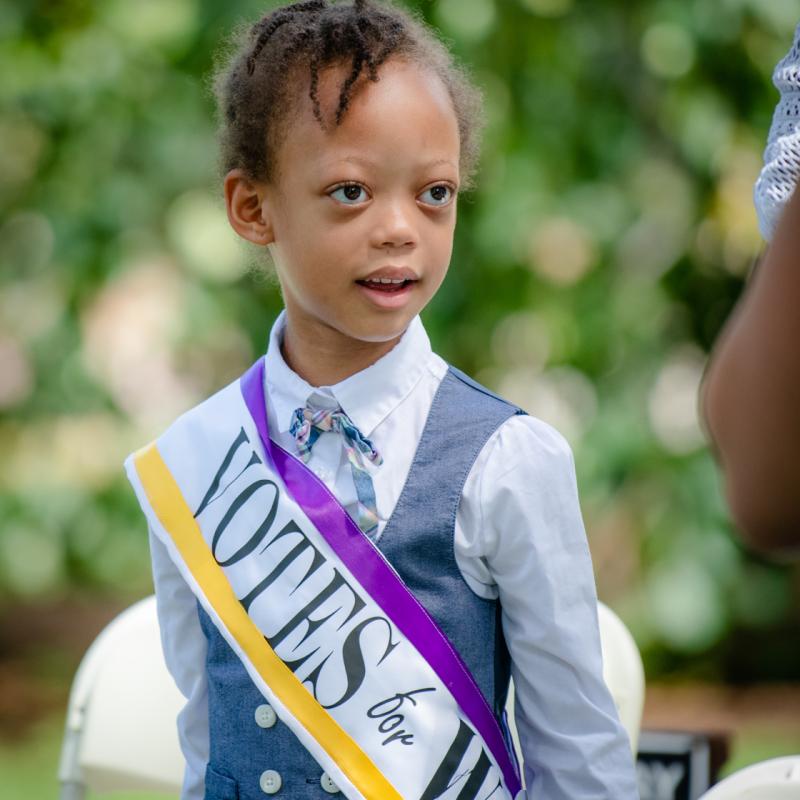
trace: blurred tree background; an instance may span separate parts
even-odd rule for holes
[[[643,653],[649,679],[691,678],[724,683],[787,681],[800,677],[798,567],[768,562],[742,548],[730,526],[716,470],[697,421],[697,392],[708,351],[762,246],[751,199],[777,94],[769,78],[800,20],[800,0],[653,0],[408,0],[444,35],[486,93],[488,124],[477,191],[461,198],[455,252],[445,286],[424,315],[434,346],[445,358],[562,430],[574,448],[584,513],[601,597],[626,619]],[[0,547],[0,664],[15,659],[14,619],[37,608],[74,608],[75,599],[117,609],[150,591],[146,528],[120,466],[125,455],[152,438],[176,415],[240,374],[264,348],[281,303],[275,283],[256,269],[258,256],[229,229],[216,170],[214,111],[208,84],[215,52],[234,25],[278,4],[260,0],[128,0],[0,3]]]

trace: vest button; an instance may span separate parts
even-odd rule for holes
[[[282,779],[279,773],[274,770],[266,770],[260,775],[259,783],[261,790],[266,794],[270,795],[275,794],[281,789],[282,783]]]
[[[320,785],[324,791],[330,794],[334,794],[340,791],[338,787],[327,773],[323,773],[320,779]]]
[[[260,704],[255,710],[255,721],[258,726],[262,728],[271,728],[277,723],[277,716],[273,708],[268,704]]]

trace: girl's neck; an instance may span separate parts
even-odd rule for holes
[[[386,341],[374,342],[352,339],[341,334],[329,338],[324,336],[309,336],[307,332],[295,329],[288,319],[281,342],[281,352],[285,362],[293,371],[311,385],[316,387],[333,385],[372,365],[385,354],[392,350],[401,337]]]

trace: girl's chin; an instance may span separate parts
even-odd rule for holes
[[[393,345],[405,332],[411,319],[397,318],[391,321],[387,320],[377,321],[371,325],[365,320],[361,324],[354,326],[348,333],[350,338],[368,345],[374,345],[377,349],[384,345]]]
[[[339,328],[340,332],[353,341],[354,346],[359,346],[355,343],[362,343],[368,350],[372,345],[376,349],[384,348],[388,351],[403,336],[417,312],[417,309],[408,309],[406,313],[381,313],[365,314],[356,319],[351,318],[348,324]]]

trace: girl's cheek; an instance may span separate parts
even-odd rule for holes
[[[331,247],[344,248],[351,246],[354,240],[361,238],[367,234],[354,226],[341,224],[331,228],[328,232],[326,238]]]

